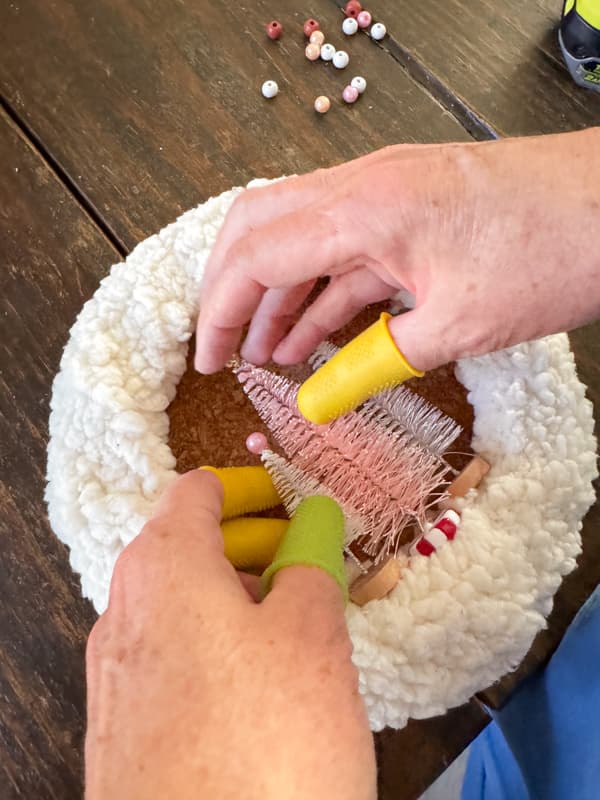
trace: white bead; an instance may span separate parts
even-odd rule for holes
[[[348,54],[344,51],[336,51],[333,57],[333,62],[334,66],[338,69],[342,69],[346,67],[349,62],[349,58]]]
[[[437,550],[444,546],[448,541],[447,536],[440,530],[434,527],[428,532],[424,538]]]
[[[350,17],[346,17],[343,22],[342,27],[343,33],[347,35],[354,35],[358,30],[358,24],[355,18]]]
[[[278,94],[278,85],[275,81],[271,80],[266,80],[263,84],[261,89],[262,93],[265,98],[270,99],[274,97]]]
[[[384,24],[380,23],[376,23],[372,25],[370,31],[370,35],[372,39],[377,40],[381,40],[386,36],[387,30]]]
[[[361,76],[355,76],[352,80],[350,85],[357,89],[360,95],[364,92],[367,86],[366,80]]]
[[[455,511],[451,509],[449,509],[440,513],[432,524],[434,528],[442,519],[447,519],[456,525],[457,527],[460,526],[461,518],[459,514]]]
[[[325,61],[331,61],[333,58],[336,51],[335,50],[334,46],[328,43],[324,43],[321,48],[321,59]]]

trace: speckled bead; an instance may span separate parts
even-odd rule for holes
[[[347,52],[339,50],[335,52],[332,60],[334,66],[338,69],[343,69],[348,65],[349,61],[349,57]]]
[[[344,89],[342,93],[343,100],[349,104],[355,103],[359,96],[359,93],[357,89],[351,85],[347,85]]]
[[[320,58],[321,50],[319,44],[309,43],[305,49],[305,55],[307,59],[311,61],[315,61]]]
[[[279,89],[278,84],[272,80],[268,80],[263,83],[261,90],[264,97],[268,99],[274,98],[277,94]]]
[[[358,30],[358,24],[355,18],[351,17],[346,17],[343,21],[342,26],[342,30],[344,34],[349,36],[355,34]]]
[[[283,27],[279,21],[273,20],[267,24],[266,29],[267,36],[272,40],[276,40],[279,39],[283,31]]]
[[[367,83],[364,77],[360,76],[355,76],[351,81],[350,85],[356,89],[360,95],[366,90]]]
[[[312,44],[316,44],[320,47],[322,46],[325,40],[325,34],[320,30],[316,30],[310,35],[309,42]]]
[[[362,4],[357,0],[350,0],[346,4],[344,8],[345,14],[349,17],[356,18],[362,10]]]
[[[331,103],[328,97],[324,96],[320,96],[315,99],[314,105],[314,110],[321,114],[325,114],[330,109]]]
[[[328,43],[324,43],[321,48],[320,56],[323,61],[332,61],[336,51],[334,46]]]
[[[384,24],[380,23],[374,23],[369,32],[372,39],[379,41],[385,37],[387,30]]]
[[[363,10],[357,15],[356,20],[357,18],[358,27],[363,29],[368,28],[371,24],[372,20],[372,16],[369,11]]]
[[[316,31],[320,29],[320,25],[318,21],[312,18],[308,18],[305,22],[303,27],[304,33],[307,38],[310,38],[311,34]]]

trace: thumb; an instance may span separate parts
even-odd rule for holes
[[[316,595],[318,601],[332,602],[342,607],[341,600],[347,601],[348,593],[343,557],[344,535],[344,519],[341,509],[335,501],[325,496],[312,496],[301,502],[278,548],[273,562],[263,574],[261,581],[263,595],[270,593],[270,601],[283,602],[287,596],[295,602],[299,596]]]
[[[123,551],[119,560],[138,563],[138,571],[154,575],[154,580],[176,574],[180,575],[179,586],[180,591],[187,590],[188,580],[203,587],[206,597],[222,598],[225,591],[247,600],[247,596],[232,565],[225,559],[224,544],[220,523],[223,500],[223,484],[217,476],[206,470],[192,470],[174,480],[162,494],[153,516],[137,538]]]
[[[352,410],[373,395],[395,386],[412,377],[421,377],[424,373],[412,366],[399,348],[396,337],[401,338],[402,332],[398,332],[397,320],[391,318],[390,314],[382,313],[380,319],[343,347],[302,385],[298,391],[297,402],[300,412],[310,421],[316,424],[324,424]],[[424,312],[419,309],[408,313],[413,317],[413,339],[417,339],[418,327]],[[391,324],[395,325],[396,336],[392,335]]]
[[[389,333],[399,351],[417,374],[433,369],[453,360],[456,356],[452,351],[455,338],[450,331],[446,320],[442,320],[439,314],[435,314],[427,304],[423,304],[407,312],[391,318],[388,324]]]

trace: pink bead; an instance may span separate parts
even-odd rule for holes
[[[305,49],[305,55],[307,59],[313,61],[317,60],[320,56],[321,48],[318,44],[313,43],[309,43]]]
[[[325,34],[320,30],[315,30],[310,36],[308,41],[312,44],[316,44],[322,46],[325,40]]]
[[[346,103],[354,103],[357,99],[359,95],[358,91],[354,86],[349,85],[344,88],[342,95],[343,99]]]
[[[314,105],[315,111],[321,114],[327,113],[330,109],[331,103],[328,97],[324,96],[320,96],[315,99]]]
[[[372,21],[372,16],[369,11],[363,10],[356,17],[359,28],[366,28],[370,26]]]
[[[276,20],[272,20],[266,27],[266,32],[268,37],[273,40],[277,40],[281,35],[283,31],[283,28],[280,22]]]
[[[315,31],[320,29],[320,25],[319,22],[312,18],[309,18],[304,24],[303,28],[305,36],[309,38],[311,34]]]
[[[255,454],[261,454],[268,446],[267,438],[263,433],[257,432],[253,432],[246,438],[246,447],[249,452]]]
[[[362,10],[362,4],[357,0],[350,0],[346,4],[344,8],[345,14],[351,17],[356,18]]]

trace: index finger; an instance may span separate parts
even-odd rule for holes
[[[226,253],[219,273],[214,278],[207,293],[203,295],[197,330],[195,367],[198,371],[208,374],[221,369],[239,345],[243,327],[253,316],[263,296],[268,289],[290,288],[322,276],[343,272],[359,264],[363,255],[363,243],[359,233],[345,224],[341,212],[333,204],[327,207],[320,203],[280,217],[235,241]],[[279,259],[274,257],[274,253],[282,254]]]
[[[209,298],[214,280],[221,270],[224,258],[228,250],[237,239],[285,214],[295,211],[310,203],[315,202],[325,191],[332,177],[330,174],[338,167],[327,170],[318,170],[305,175],[288,177],[265,186],[247,188],[236,197],[226,216],[206,265],[201,288],[201,298]]]

